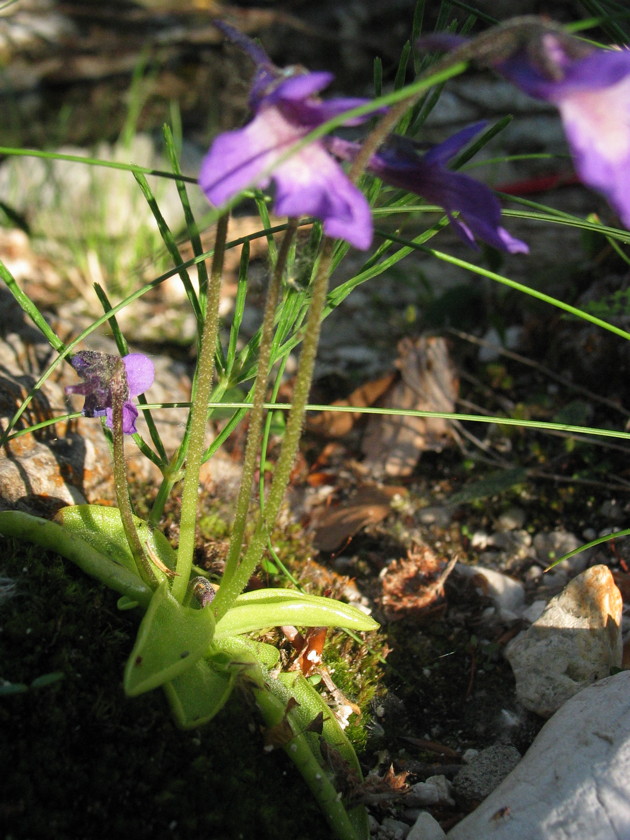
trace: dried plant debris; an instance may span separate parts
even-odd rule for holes
[[[387,621],[410,620],[425,621],[443,614],[447,606],[444,594],[444,583],[457,563],[457,558],[446,559],[438,557],[426,544],[412,546],[406,558],[393,560],[385,569],[381,577],[381,605]]]

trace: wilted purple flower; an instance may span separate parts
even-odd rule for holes
[[[553,103],[559,110],[578,174],[585,184],[602,192],[620,216],[624,225],[630,229],[630,51],[597,49],[569,35],[556,26],[534,18],[523,18],[521,24],[517,18],[511,27],[499,28],[493,45],[489,32],[470,42],[456,36],[430,36],[422,40],[421,45],[430,49],[463,49],[467,57],[494,68],[530,96]]]
[[[370,159],[367,169],[390,185],[416,193],[429,201],[443,207],[451,223],[464,241],[472,247],[477,247],[474,239],[478,238],[496,248],[511,253],[528,253],[528,246],[523,242],[514,238],[500,225],[501,209],[496,197],[488,187],[466,175],[446,169],[446,165],[458,151],[466,145],[482,128],[484,124],[475,124],[460,131],[444,142],[430,149],[422,155],[418,153],[413,142],[405,137],[391,136]],[[346,160],[354,158],[360,148],[358,144],[331,137],[328,144],[333,153]]]
[[[70,359],[70,363],[84,381],[80,384],[65,387],[66,393],[85,395],[85,401],[82,414],[87,417],[107,416],[107,424],[111,429],[113,425],[113,402],[112,387],[114,379],[119,374],[117,369],[122,360],[124,380],[123,385],[125,396],[123,407],[123,433],[132,434],[137,432],[135,422],[138,416],[138,411],[130,398],[137,396],[147,390],[154,381],[154,366],[149,358],[139,353],[129,354],[121,358],[117,356],[93,351],[80,351]]]
[[[333,74],[325,72],[309,73],[299,68],[278,69],[261,49],[232,28],[223,24],[219,27],[248,52],[257,65],[249,100],[254,117],[244,128],[226,132],[216,138],[202,164],[199,180],[200,186],[213,204],[221,205],[250,185],[266,188],[273,179],[276,188],[274,210],[279,215],[296,216],[307,215],[320,219],[327,235],[345,240],[359,249],[367,249],[371,244],[373,228],[370,207],[362,193],[345,175],[339,165],[328,153],[322,140],[316,140],[281,162],[277,163],[290,148],[318,126],[338,115],[367,101],[362,99],[336,98],[324,103],[315,95],[332,81]],[[368,118],[349,119],[344,125],[356,125]]]

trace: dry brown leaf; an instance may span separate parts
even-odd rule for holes
[[[405,492],[405,488],[397,487],[373,486],[364,486],[351,496],[347,502],[337,507],[326,508],[318,517],[314,540],[315,547],[322,551],[332,551],[344,544],[359,531],[369,525],[375,524],[381,521],[388,515],[392,498],[396,495]]]
[[[331,438],[341,437],[350,432],[362,415],[356,412],[323,411],[309,419],[307,424],[310,431],[323,436]],[[365,384],[356,389],[345,399],[335,401],[330,405],[337,406],[352,406],[357,408],[372,406],[379,400],[392,385],[397,378],[397,374],[393,372],[385,376]]]
[[[458,390],[458,379],[449,355],[446,341],[440,337],[421,337],[416,340],[404,339],[398,344],[399,356],[396,364],[401,374],[400,379],[385,395],[382,403],[383,407],[429,411],[453,412]],[[441,451],[453,433],[450,421],[441,419],[388,415],[369,417],[362,444],[362,450],[365,455],[365,463],[374,475],[407,476],[413,471],[423,450]]]

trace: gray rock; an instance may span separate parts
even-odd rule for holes
[[[579,547],[584,542],[572,533],[560,530],[548,532],[541,532],[534,537],[533,543],[539,562],[546,566],[552,563],[559,557]],[[560,563],[556,568],[569,570],[574,574],[585,569],[591,552],[586,550]]]
[[[471,761],[458,772],[453,781],[454,790],[457,796],[467,801],[475,802],[485,799],[503,780],[514,768],[520,760],[521,756],[517,749],[511,745],[497,744],[480,751]]]
[[[481,566],[467,566],[463,564],[457,564],[454,574],[461,576],[471,578],[476,589],[482,594],[491,599],[500,618],[505,621],[515,621],[520,615],[524,607],[525,594],[523,585],[518,581],[492,569]]]
[[[620,667],[622,654],[621,627],[622,597],[607,566],[599,565],[590,568],[572,580],[559,595],[552,598],[538,619],[506,647],[506,655],[515,674],[517,698],[526,708],[547,718],[578,691],[595,681],[609,675],[612,667]]]
[[[431,805],[444,804],[454,804],[452,796],[452,786],[450,781],[443,775],[437,775],[427,778],[424,782],[420,782],[413,785],[407,797],[410,805],[417,807],[423,807]]]
[[[522,529],[526,518],[526,512],[521,508],[515,507],[511,507],[498,517],[496,525],[498,530],[513,530]]]
[[[379,840],[403,840],[407,837],[409,829],[408,824],[390,817],[385,817],[381,823],[378,835]]]
[[[421,812],[418,816],[414,824],[411,828],[407,836],[407,840],[445,840],[446,835],[442,828],[432,815],[427,812]]]
[[[630,771],[630,672],[624,671],[586,688],[571,699],[547,722],[522,760],[492,794],[473,812],[448,833],[448,840],[607,840],[627,840],[630,836],[630,799],[627,794]]]

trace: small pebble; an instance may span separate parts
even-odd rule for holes
[[[421,812],[407,835],[407,840],[445,840],[446,835],[442,828],[432,815],[427,812]]]
[[[440,804],[454,804],[452,797],[452,786],[448,779],[442,775],[438,775],[427,778],[425,781],[413,785],[409,794],[409,798],[412,804],[417,807],[421,807]]]
[[[581,546],[583,542],[576,535],[565,531],[557,530],[549,532],[541,532],[534,537],[533,543],[539,562],[546,567],[565,554]],[[562,562],[557,568],[567,569],[573,575],[584,570],[587,566],[590,550],[586,550]]]
[[[485,799],[515,767],[521,759],[521,755],[514,746],[502,744],[497,744],[483,750],[468,764],[459,771],[453,782],[455,793],[461,798],[467,801],[479,801]]]
[[[497,520],[496,527],[498,531],[522,529],[525,522],[526,515],[523,509],[516,507],[511,507],[499,516]]]

